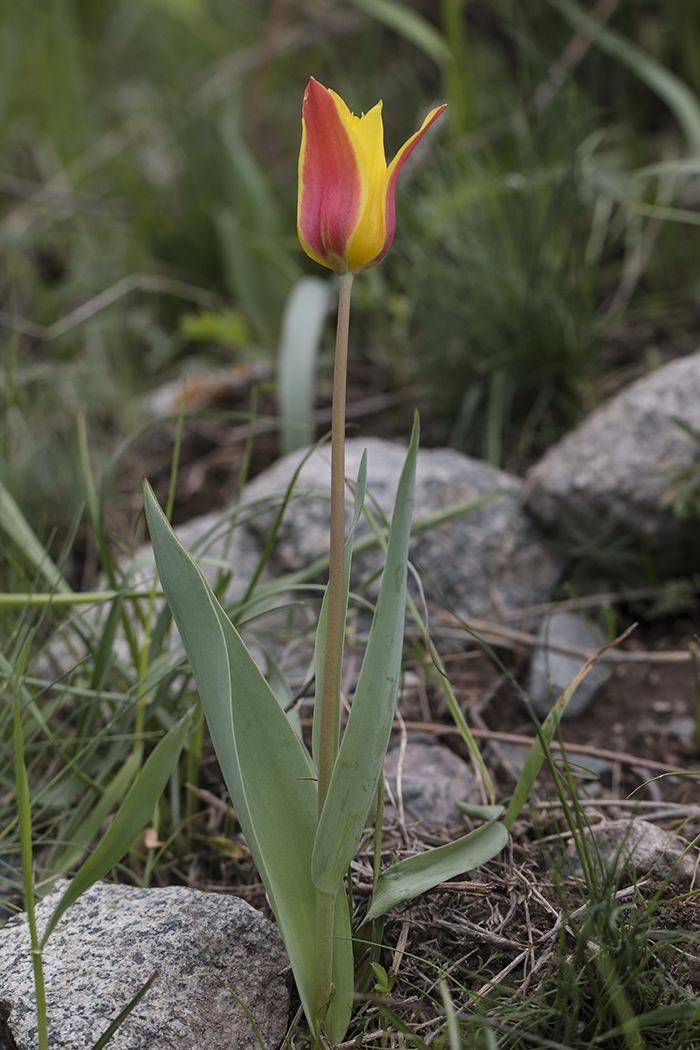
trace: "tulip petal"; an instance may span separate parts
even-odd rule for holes
[[[363,201],[366,191],[357,153],[354,148],[345,112],[352,117],[344,103],[311,77],[304,99],[302,143],[299,164],[298,232],[303,248],[312,258],[339,273],[347,272],[347,247],[361,215]]]
[[[447,106],[443,105],[431,111],[427,116],[418,132],[411,136],[396,155],[388,167],[386,177],[386,183],[383,195],[385,220],[384,239],[375,256],[352,272],[356,273],[375,265],[382,261],[389,249],[393,240],[395,229],[395,188],[398,175],[405,161],[428,129],[438,118]]]
[[[367,188],[360,219],[352,237],[348,252],[348,270],[356,273],[368,260],[376,256],[383,246],[385,238],[385,228],[384,189],[387,173],[382,115],[382,103],[379,102],[351,128],[351,136],[365,180]]]

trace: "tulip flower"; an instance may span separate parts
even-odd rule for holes
[[[392,243],[395,227],[395,186],[400,169],[421,138],[446,107],[440,106],[430,112],[419,129],[403,146],[388,166],[385,157],[381,101],[361,117],[354,116],[339,95],[311,78],[304,96],[302,124],[303,129],[299,164],[298,233],[303,248],[312,259],[340,274],[360,272],[381,262]]]

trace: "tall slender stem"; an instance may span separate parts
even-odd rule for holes
[[[347,273],[340,276],[340,283],[333,389],[331,451],[331,490],[330,557],[327,602],[327,622],[320,724],[318,766],[318,798],[320,815],[326,797],[336,755],[345,620],[344,572],[345,518],[345,420],[349,317],[353,274]]]

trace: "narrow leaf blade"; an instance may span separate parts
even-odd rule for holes
[[[75,875],[53,911],[42,938],[42,946],[46,943],[51,933],[67,908],[95,883],[104,877],[130,849],[152,816],[155,806],[163,791],[178,760],[189,730],[190,712],[172,727],[150,755],[126,796],[106,834]]]
[[[453,842],[402,860],[386,869],[380,874],[365,922],[379,918],[392,908],[425,892],[461,873],[478,867],[494,857],[505,847],[508,839],[507,828],[500,822],[486,825]]]
[[[269,686],[193,560],[180,545],[149,487],[145,489],[146,513],[161,583],[190,661],[217,756],[245,837],[267,891],[287,950],[305,1011],[312,1029],[317,1030],[317,1007],[315,890],[310,877],[310,864],[317,819],[317,791],[305,752]]]
[[[384,572],[369,640],[344,736],[335,765],[319,824],[314,847],[312,873],[315,885],[321,892],[331,892],[350,865],[374,800],[392,726],[400,675],[405,615],[407,564],[419,430],[416,416],[407,456],[398,486]]]
[[[281,441],[284,455],[314,441],[314,394],[316,366],[324,324],[330,304],[331,288],[329,282],[318,277],[305,276],[300,279],[291,291],[283,313],[281,338],[279,352],[278,381],[280,408],[282,419]]]

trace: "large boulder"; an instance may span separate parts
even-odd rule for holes
[[[241,899],[183,888],[147,889],[98,882],[65,912],[42,952],[51,1050],[84,1050],[93,1045],[151,975],[159,971],[153,985],[108,1043],[115,1050],[259,1050],[259,1044],[244,1009],[212,973],[222,979],[250,1010],[267,1048],[281,1045],[288,1020],[289,996],[286,980],[288,961],[278,932],[271,922]],[[0,932],[0,1007],[19,1050],[36,1050],[38,1038],[29,928],[26,913],[11,919]],[[40,934],[67,884],[64,880],[35,909]]]
[[[430,528],[413,539],[409,556],[421,570],[427,592],[464,616],[486,616],[503,609],[514,609],[548,600],[561,572],[561,563],[547,548],[538,529],[520,508],[523,481],[492,466],[451,449],[420,449],[417,460],[414,521],[445,508],[495,493],[496,497],[479,509]],[[326,446],[314,452],[301,467],[270,561],[272,573],[280,574],[304,568],[328,553],[330,510],[330,452]],[[346,445],[346,476],[356,478],[363,450],[368,449],[368,504],[390,518],[407,447],[377,438],[351,438]],[[244,500],[255,500],[261,511],[247,526],[263,542],[269,535],[279,503],[308,449],[288,454],[246,486]],[[359,558],[355,578],[369,574],[381,565],[381,556]],[[363,519],[358,527],[357,536],[367,535],[371,528]],[[353,499],[348,496],[347,516],[350,521]]]
[[[439,606],[445,606],[462,616],[488,618],[549,600],[562,572],[563,562],[546,546],[540,529],[522,509],[523,481],[517,477],[451,449],[419,449],[417,462],[414,522],[461,503],[463,511],[439,524],[432,524],[413,538],[409,555],[421,572],[426,594]],[[278,514],[278,510],[299,465],[309,449],[288,454],[246,485],[238,505],[194,519],[176,529],[180,540],[191,552],[212,584],[231,574],[221,596],[226,603],[241,598],[255,573]],[[330,451],[327,446],[316,450],[301,467],[261,583],[305,568],[328,555],[330,511]],[[346,475],[355,479],[363,451],[368,449],[368,479],[366,507],[390,518],[406,451],[405,445],[375,438],[353,438],[347,442]],[[85,648],[75,629],[98,632],[108,609],[106,605],[74,617],[64,629],[68,639],[55,638],[42,657],[41,671],[47,676],[67,673]],[[153,555],[149,544],[121,566],[129,586],[146,587],[153,577]],[[382,569],[383,556],[376,550],[355,559],[353,583],[363,580]],[[312,639],[316,613],[307,607],[298,609],[294,627]],[[307,676],[309,655],[303,646],[296,655],[299,682]],[[128,647],[118,632],[113,651],[128,662]],[[481,508],[466,513],[463,505],[487,496]],[[372,533],[363,515],[357,530],[358,537]],[[348,495],[347,517],[350,522],[353,499]],[[246,641],[251,642],[251,631],[243,627]],[[287,615],[280,613],[282,625],[287,625]],[[285,672],[289,663],[289,653],[285,654]],[[275,627],[267,617],[265,628]]]

